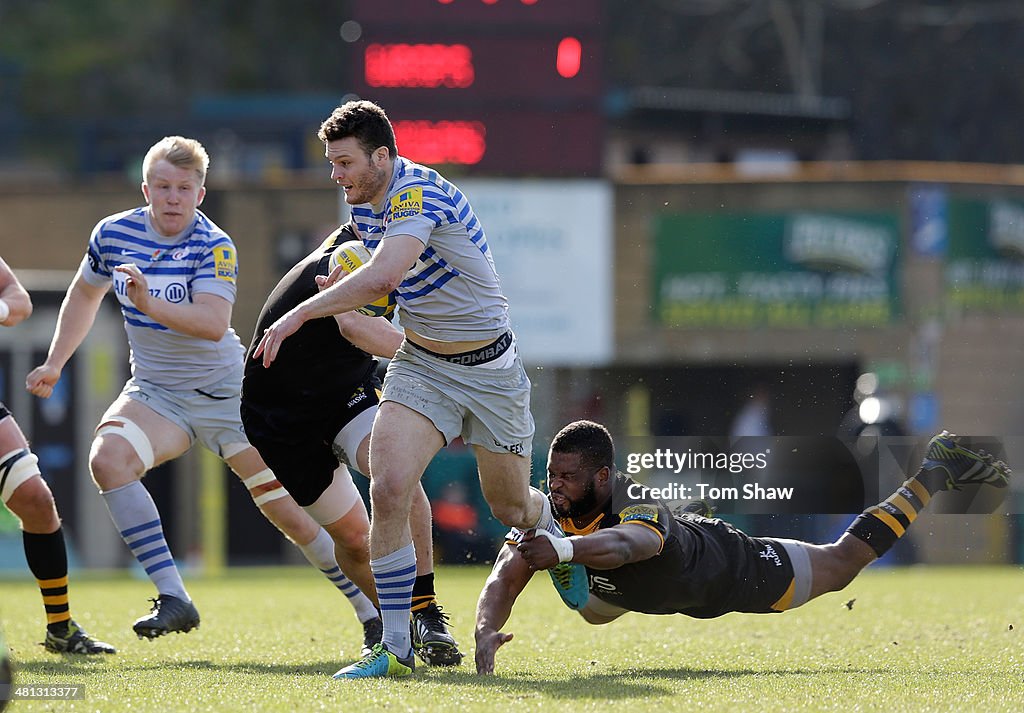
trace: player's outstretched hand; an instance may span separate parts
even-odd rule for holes
[[[538,538],[536,529],[530,529],[524,535],[521,541],[516,547],[520,554],[531,570],[537,571],[550,568],[559,564],[558,556],[546,533]]]
[[[26,378],[26,390],[37,397],[48,398],[52,395],[53,389],[59,380],[61,374],[61,370],[46,364],[37,367],[30,372]]]
[[[514,634],[486,629],[476,631],[476,641],[475,662],[478,675],[491,675],[494,671],[494,662],[497,649],[512,639]]]
[[[253,354],[253,359],[259,359],[262,355],[262,363],[265,368],[269,367],[276,358],[284,340],[296,332],[304,324],[304,320],[296,309],[293,309],[274,322],[264,333]]]

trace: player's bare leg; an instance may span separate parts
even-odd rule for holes
[[[535,528],[544,530],[558,537],[564,537],[564,533],[553,517],[547,496],[539,490],[530,486],[530,474],[531,462],[528,457],[507,453],[495,453],[479,446],[474,446],[479,472],[481,488],[495,518],[507,526],[525,529]],[[589,598],[589,587],[585,568],[581,565],[568,562],[563,562],[547,570],[554,586],[565,604],[572,609],[579,610],[585,606]]]
[[[383,402],[377,412],[370,441],[371,505],[373,512],[370,541],[371,563],[384,624],[383,643],[362,660],[337,672],[335,678],[389,677],[410,675],[414,669],[409,624],[412,592],[417,568],[409,521],[413,497],[421,476],[432,458],[444,444],[444,439],[428,418],[395,402]]]
[[[20,522],[26,560],[39,588],[45,606],[47,629],[43,645],[49,651],[56,653],[86,654],[115,653],[114,646],[93,639],[72,619],[68,593],[68,572],[67,553],[61,524],[52,493],[39,472],[36,456],[29,450],[28,444],[13,417],[0,417],[0,473],[4,486],[0,491],[0,498]]]
[[[185,633],[199,626],[200,617],[185,588],[164,535],[159,513],[141,478],[150,468],[183,454],[191,445],[189,437],[183,430],[148,407],[122,395],[114,402],[101,419],[91,449],[89,461],[90,471],[122,538],[158,590],[151,612],[136,621],[132,628],[139,637],[153,638],[172,632]]]
[[[886,553],[907,530],[934,495],[940,492],[959,489],[968,484],[986,484],[1001,488],[1009,485],[1010,467],[983,451],[975,451],[960,445],[957,437],[944,431],[930,440],[920,470],[883,502],[870,508],[857,518],[836,542],[828,545],[804,545],[809,555],[813,575],[809,598],[844,588],[868,565]]]

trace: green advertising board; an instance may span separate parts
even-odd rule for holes
[[[652,309],[657,323],[675,328],[824,327],[878,326],[888,324],[900,314],[898,267],[899,223],[894,214],[795,212],[776,214],[666,214],[655,218]]]
[[[1024,203],[1006,200],[986,201],[950,198],[948,209],[948,249],[945,275],[946,293],[950,305],[965,311],[1024,311]]]

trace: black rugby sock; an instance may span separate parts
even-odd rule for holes
[[[48,628],[56,630],[64,629],[71,618],[68,593],[68,569],[66,549],[62,528],[58,528],[54,533],[44,534],[23,532],[23,543],[26,560],[39,586],[47,616]]]
[[[413,586],[411,611],[415,612],[425,608],[435,601],[434,578],[434,573],[432,572],[427,574],[419,575],[416,578]]]
[[[895,493],[881,503],[868,509],[854,520],[846,532],[865,542],[880,557],[886,553],[906,531],[929,501],[934,493],[942,489],[929,475],[929,471],[921,471],[916,476],[905,481]]]

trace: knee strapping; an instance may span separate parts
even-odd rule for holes
[[[225,459],[229,459],[251,447],[249,443],[245,442],[238,442],[234,443],[225,444],[221,449],[221,458]]]
[[[117,435],[125,439],[132,447],[147,471],[153,468],[155,461],[152,445],[148,437],[140,427],[129,419],[119,416],[115,416],[105,420],[96,430],[96,437],[107,435]]]
[[[243,484],[247,487],[254,502],[257,506],[261,506],[268,502],[289,496],[287,490],[278,482],[276,477],[270,469],[265,469],[247,478],[242,479]],[[275,484],[258,495],[253,491],[257,488],[269,484]]]
[[[367,409],[356,416],[338,433],[332,444],[333,451],[341,463],[359,469],[357,458],[359,448],[370,433],[377,409],[375,406]]]
[[[321,526],[329,525],[341,519],[351,510],[360,496],[353,482],[351,474],[345,465],[341,464],[334,472],[331,484],[327,487],[314,503],[303,508]]]
[[[0,457],[0,500],[6,503],[18,487],[31,478],[40,474],[37,456],[27,448],[20,448],[12,451]]]

